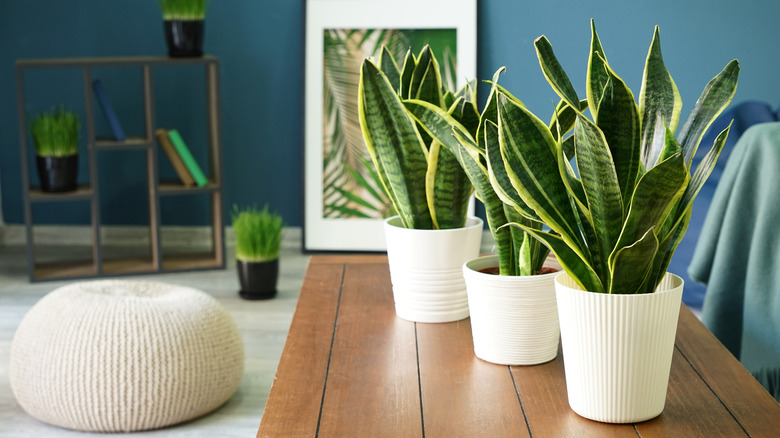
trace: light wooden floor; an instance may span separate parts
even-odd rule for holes
[[[244,341],[246,360],[244,377],[237,392],[229,402],[213,413],[188,423],[154,431],[138,433],[132,436],[185,437],[251,437],[255,436],[286,337],[309,258],[298,249],[288,248],[282,250],[280,265],[279,294],[275,299],[267,301],[244,301],[237,295],[238,285],[232,252],[228,250],[227,269],[175,274],[161,274],[131,278],[147,279],[190,286],[208,292],[224,305],[236,320]],[[52,438],[85,436],[94,437],[98,435],[65,430],[39,422],[26,414],[16,402],[11,391],[8,375],[10,345],[17,326],[28,310],[44,295],[69,281],[30,283],[27,276],[25,247],[4,247],[0,245],[0,438],[22,438],[39,437]],[[47,248],[53,251],[70,251],[73,247]]]

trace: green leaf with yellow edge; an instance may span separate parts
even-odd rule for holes
[[[393,56],[385,46],[383,46],[377,63],[380,69],[386,76],[396,92],[400,94],[401,83],[400,72],[399,68]]]
[[[736,91],[740,67],[738,61],[732,60],[727,66],[706,85],[680,132],[679,141],[683,148],[686,164],[690,165],[704,134],[711,124],[730,103]]]
[[[409,97],[411,85],[416,63],[413,54],[411,50],[407,50],[404,59],[403,65],[401,69],[400,76],[401,85],[400,86],[400,94],[404,99]]]
[[[578,108],[580,100],[570,80],[554,54],[552,47],[549,41],[544,35],[535,40],[535,47],[542,71],[547,80],[553,88],[556,93],[573,108]]]
[[[633,195],[630,209],[622,230],[616,248],[617,250],[638,240],[649,228],[660,230],[688,185],[689,175],[684,163],[682,155],[679,153],[666,159],[650,170],[640,179]],[[613,263],[615,254],[609,259]]]
[[[642,130],[641,134],[642,162],[644,166],[648,170],[657,164],[664,143],[665,131],[664,126],[668,126],[671,131],[675,133],[679,120],[682,102],[679,92],[663,61],[660,43],[660,31],[657,25],[647,56],[639,99],[639,108]]]
[[[425,188],[427,165],[427,151],[413,121],[407,114],[395,91],[387,78],[370,60],[365,60],[362,66],[359,87],[358,109],[361,128],[369,153],[387,191],[403,223],[405,228],[431,229],[434,225],[428,209]]]
[[[442,147],[439,141],[434,140],[429,147],[428,162],[428,170],[426,174],[426,189],[429,209],[435,229],[448,229],[464,227],[468,210],[468,200],[472,193],[472,185],[456,158],[450,150]]]
[[[641,286],[645,281],[652,269],[654,258],[658,249],[658,241],[654,233],[654,228],[651,228],[638,240],[632,244],[618,249],[611,264],[611,283],[608,288],[609,293],[626,294],[633,294],[638,292]]]
[[[430,48],[427,44],[422,50],[417,61],[412,77],[409,96],[411,98],[426,101],[434,104],[440,107],[444,107],[444,102],[442,92],[442,82],[438,63],[432,53]]]
[[[498,103],[499,117],[499,142],[507,173],[515,189],[524,202],[551,228],[560,234],[567,243],[580,250],[584,247],[579,230],[576,229],[576,219],[569,200],[566,188],[558,171],[557,146],[546,124],[531,113],[511,100],[499,95]]]
[[[609,147],[623,203],[626,208],[636,182],[640,164],[640,133],[641,129],[639,112],[632,93],[623,80],[616,75],[606,62],[602,64],[607,78],[603,86],[596,124],[603,133]]]
[[[713,145],[699,163],[694,172],[683,196],[682,202],[683,208],[688,209],[692,208],[693,202],[713,170],[717,160],[724,146],[729,134],[733,120],[717,137],[713,143]]]
[[[586,79],[586,92],[588,105],[594,118],[597,118],[600,110],[600,102],[607,84],[608,78],[606,55],[604,51],[596,31],[595,22],[592,18],[591,23],[591,44]]]
[[[654,261],[650,275],[645,283],[640,290],[640,293],[649,293],[653,292],[666,273],[672,257],[675,250],[683,238],[686,231],[687,231],[691,215],[691,211],[689,208],[675,224],[668,234],[663,240],[659,242],[659,250]]]
[[[514,187],[506,169],[506,164],[502,155],[501,150],[498,128],[493,122],[488,121],[485,125],[485,136],[487,157],[488,171],[490,182],[499,199],[504,203],[510,206],[523,216],[530,220],[539,222],[541,220],[534,210],[529,207],[519,195]]]
[[[612,157],[604,135],[592,122],[583,115],[579,114],[574,133],[575,139],[575,152],[580,177],[586,198],[590,218],[596,237],[596,241],[589,241],[588,246],[592,257],[599,257],[599,261],[592,264],[605,268],[606,262],[618,239],[624,216],[623,201]]]

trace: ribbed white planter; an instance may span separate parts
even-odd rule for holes
[[[555,280],[567,389],[570,407],[579,415],[597,421],[612,423],[624,423],[645,421],[660,415],[664,407],[667,390],[683,287],[683,279],[668,272],[656,291],[650,294],[625,295],[594,293],[580,290],[568,274],[562,273]]]
[[[479,217],[469,217],[464,228],[441,230],[420,230],[403,228],[399,217],[395,216],[385,221],[385,232],[390,273],[397,317],[416,322],[440,323],[460,320],[469,316],[468,301],[461,268],[465,262],[478,256],[481,242],[483,222]]]
[[[554,279],[560,272],[531,276],[505,276],[483,273],[478,270],[498,266],[498,256],[487,256],[474,259],[463,265],[463,272],[467,288],[475,355],[485,361],[505,365],[532,365],[547,362],[555,358],[558,352],[559,326]]]

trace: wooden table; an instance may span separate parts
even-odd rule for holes
[[[780,437],[780,406],[684,305],[681,311],[665,411],[655,419],[637,424],[613,425],[591,421],[578,416],[568,407],[562,355],[544,365],[512,367],[491,364],[474,357],[469,320],[443,324],[411,323],[395,316],[386,256],[312,256],[257,437],[577,437]]]

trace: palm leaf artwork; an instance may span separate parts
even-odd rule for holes
[[[549,128],[500,87],[497,102],[501,160],[491,160],[491,164],[503,167],[509,181],[500,186],[512,198],[519,197],[553,233],[543,233],[521,222],[514,224],[546,244],[556,255],[562,266],[585,291],[625,294],[653,292],[664,276],[672,255],[686,230],[694,198],[711,172],[728,134],[729,128],[720,133],[704,159],[694,170],[691,161],[707,128],[729,104],[736,90],[740,64],[734,59],[708,83],[679,133],[675,136],[682,105],[679,93],[663,62],[660,49],[660,34],[657,26],[647,57],[642,86],[637,105],[634,95],[609,65],[593,24],[587,79],[587,100],[580,100],[570,80],[558,61],[547,38],[542,36],[534,42],[544,76],[562,101]],[[589,109],[593,120],[584,115],[585,106]]]
[[[372,163],[364,142],[357,112],[358,87],[361,65],[366,58],[379,58],[383,48],[389,51],[395,59],[402,59],[412,45],[420,43],[416,40],[432,37],[416,30],[384,29],[327,29],[324,34],[323,153],[323,218],[386,218],[396,214],[395,208]],[[448,53],[447,71],[443,73],[448,83],[455,83],[455,62],[454,53],[451,49]]]
[[[377,38],[387,41],[399,39],[378,31],[328,29],[324,32],[323,135],[323,217],[329,218],[348,217],[382,217],[389,214],[389,200],[381,185],[370,173],[371,167],[365,167],[366,156],[356,111],[357,91],[356,85],[359,80],[359,67],[367,52],[374,52]],[[363,199],[362,191],[370,192],[372,199]]]

